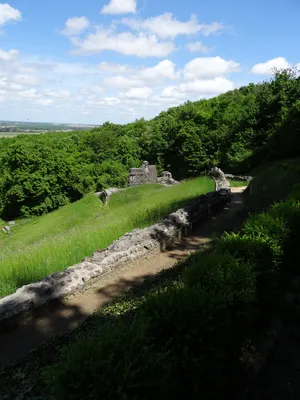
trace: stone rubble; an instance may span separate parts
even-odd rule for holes
[[[173,179],[171,173],[167,171],[164,171],[162,175],[162,177],[158,177],[157,179],[157,183],[169,186],[170,185],[178,184],[179,182]]]
[[[7,234],[8,233],[9,233],[11,229],[10,226],[4,226],[2,229],[3,232]]]
[[[171,214],[159,223],[143,229],[136,229],[118,239],[105,249],[97,251],[92,256],[62,272],[56,272],[42,280],[19,288],[15,293],[0,299],[0,323],[12,320],[16,317],[21,317],[31,311],[44,305],[52,300],[60,298],[67,298],[73,293],[86,290],[96,279],[100,279],[106,274],[125,265],[133,264],[142,260],[157,252],[162,251],[174,240],[181,236],[181,232],[186,233],[197,222],[204,219],[213,212],[218,212],[227,204],[231,197],[230,185],[222,171],[215,167],[210,173],[216,182],[216,191],[201,196],[184,207]]]
[[[110,188],[101,192],[97,192],[93,194],[97,197],[105,204],[109,201],[110,198],[113,194],[121,191],[125,189],[115,188]]]

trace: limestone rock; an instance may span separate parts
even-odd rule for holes
[[[235,175],[229,174],[225,174],[225,177],[228,179],[239,181],[241,181],[250,182],[253,178],[254,177],[248,176]]]
[[[110,188],[100,192],[96,192],[95,195],[96,197],[100,198],[101,201],[105,204],[107,203],[112,195],[113,194],[123,190],[125,189],[115,188]]]
[[[164,171],[162,175],[162,177],[157,178],[157,183],[165,185],[171,185],[178,184],[179,182],[173,179],[172,174],[170,172],[166,171]]]

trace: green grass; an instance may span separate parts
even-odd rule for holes
[[[64,207],[54,212],[41,217],[18,221],[13,230],[12,238],[0,231],[0,296],[4,296],[13,292],[20,286],[35,281],[55,272],[82,261],[83,257],[90,256],[95,250],[107,247],[114,240],[135,228],[142,228],[152,224],[162,219],[171,212],[182,206],[187,201],[207,192],[214,190],[214,182],[208,178],[203,177],[187,181],[172,187],[166,187],[159,185],[146,185],[128,189],[112,196],[109,204],[104,207],[100,201],[93,194],[89,194],[79,201]]]
[[[230,180],[229,180],[231,187],[243,187],[248,186],[248,182],[244,181]]]

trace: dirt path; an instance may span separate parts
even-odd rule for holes
[[[0,368],[1,368],[25,355],[53,337],[64,334],[75,328],[97,309],[103,306],[126,290],[145,279],[145,277],[153,275],[162,270],[171,267],[179,260],[183,259],[191,252],[195,251],[202,245],[206,243],[212,235],[219,235],[226,230],[239,229],[242,221],[241,213],[243,209],[243,195],[244,187],[232,188],[232,202],[222,212],[212,217],[196,228],[188,236],[184,237],[171,248],[148,259],[133,267],[127,267],[111,273],[101,280],[87,291],[74,298],[58,304],[52,309],[43,312],[27,325],[20,327],[14,331],[6,333],[0,333]]]

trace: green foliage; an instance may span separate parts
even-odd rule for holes
[[[100,164],[94,167],[96,171],[97,169],[97,174],[98,178],[96,184],[96,190],[99,191],[109,187],[119,187],[121,188],[126,186],[128,179],[128,170],[124,165],[117,161],[104,161]]]
[[[295,193],[297,189],[296,185],[299,183],[300,165],[299,159],[290,159],[288,160],[272,162],[258,167],[251,171],[251,175],[255,178],[250,182],[249,187],[251,195],[246,197],[246,205],[250,212],[258,212],[266,209],[276,202],[279,202],[289,197],[291,192]]]
[[[0,215],[4,218],[15,218],[21,216],[43,214],[81,198],[83,194],[95,189],[99,190],[111,185],[123,187],[126,183],[125,175],[130,167],[139,167],[143,159],[156,164],[159,172],[170,170],[176,179],[183,179],[197,175],[214,166],[219,166],[229,172],[243,173],[263,162],[298,156],[300,149],[300,78],[295,70],[277,71],[272,79],[257,85],[253,84],[226,93],[211,99],[186,103],[163,112],[149,122],[142,119],[123,126],[106,122],[101,127],[86,131],[80,131],[68,133],[51,133],[40,135],[23,135],[8,139],[0,139]]]

